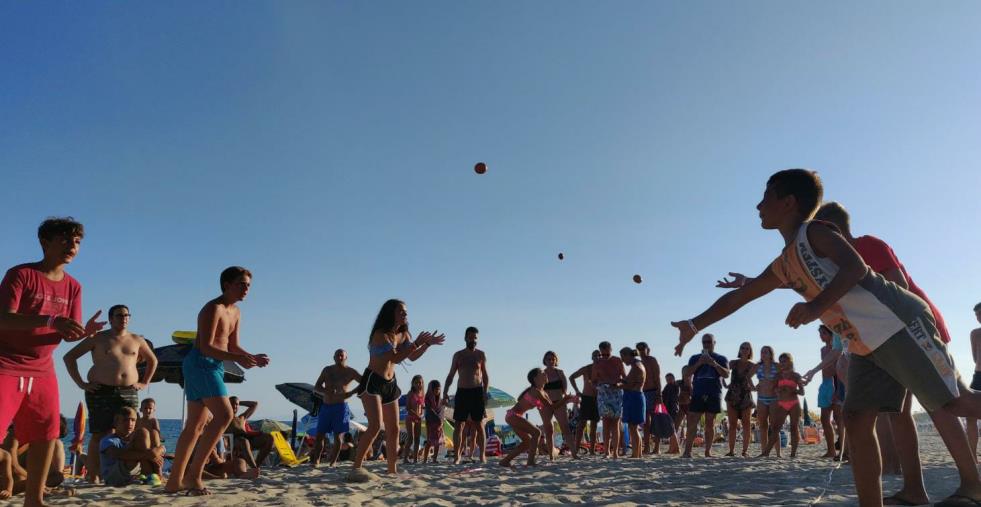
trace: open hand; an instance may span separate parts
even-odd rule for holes
[[[679,330],[679,343],[675,348],[675,356],[681,356],[686,345],[686,344],[692,340],[696,333],[688,323],[687,321],[678,321],[676,322],[671,322],[671,325]]]
[[[734,272],[729,272],[729,276],[733,277],[733,281],[725,277],[717,281],[716,287],[730,289],[740,288],[746,285],[750,279],[742,274]]]
[[[436,330],[430,333],[426,343],[433,345],[442,345],[445,340],[445,334],[440,333]]]
[[[107,322],[105,321],[97,321],[98,317],[101,316],[102,311],[100,309],[88,320],[85,326],[85,335],[88,336],[92,335],[102,330],[105,326]]]
[[[808,324],[818,319],[821,316],[818,310],[813,304],[813,302],[809,302],[805,303],[796,303],[791,309],[786,319],[786,324],[796,330],[799,326]]]
[[[268,355],[264,354],[257,354],[253,356],[256,361],[258,367],[263,367],[267,366],[270,362]]]

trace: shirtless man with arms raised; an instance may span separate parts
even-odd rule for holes
[[[139,404],[138,391],[146,388],[155,373],[157,360],[147,341],[142,336],[129,332],[130,310],[124,305],[114,305],[109,310],[110,329],[101,331],[79,343],[64,356],[65,365],[72,380],[84,391],[90,417],[91,436],[88,447],[87,480],[95,484],[101,480],[100,449],[101,440],[114,428],[114,417],[125,407],[137,409]],[[93,363],[87,374],[87,382],[81,379],[77,362],[79,358],[91,352]],[[137,368],[137,363],[144,360],[148,363],[141,380]]]
[[[448,399],[448,395],[455,375],[459,373],[459,385],[455,396],[454,415],[454,442],[455,464],[461,463],[461,442],[467,422],[476,427],[481,464],[486,462],[485,438],[486,439],[484,422],[486,415],[486,404],[489,381],[486,365],[486,355],[476,348],[479,332],[477,328],[471,326],[466,329],[465,334],[466,348],[456,352],[452,359],[452,365],[445,383],[444,399]]]
[[[179,437],[170,476],[164,492],[172,493],[183,490],[194,496],[211,495],[204,486],[202,478],[204,467],[209,458],[210,452],[199,452],[190,460],[192,454],[199,440],[202,449],[214,449],[234,415],[224,382],[224,360],[234,361],[245,368],[268,366],[269,360],[265,354],[250,354],[239,345],[240,311],[236,304],[245,299],[251,284],[251,273],[245,268],[234,266],[225,269],[220,276],[221,295],[206,303],[198,315],[197,335],[193,347],[183,361],[183,370],[188,410],[186,423]]]
[[[319,409],[317,426],[315,436],[315,443],[312,454],[311,465],[315,467],[319,465],[327,433],[334,433],[334,443],[331,453],[329,465],[334,466],[339,456],[346,435],[350,429],[349,424],[351,416],[351,412],[346,399],[354,394],[356,390],[346,391],[346,387],[352,382],[360,381],[361,373],[347,365],[347,354],[345,350],[339,349],[334,352],[334,364],[324,368],[314,385],[314,392],[322,397],[323,403]]]

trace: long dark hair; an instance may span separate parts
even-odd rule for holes
[[[376,318],[369,337],[369,342],[376,331],[381,330],[386,333],[390,332],[394,329],[395,321],[394,313],[400,305],[406,305],[403,301],[396,299],[390,299],[383,304]],[[396,333],[408,332],[408,323],[402,325],[399,329],[395,330]]]

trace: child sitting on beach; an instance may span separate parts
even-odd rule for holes
[[[428,385],[428,389],[425,398],[425,416],[427,431],[427,435],[423,455],[423,460],[428,459],[430,449],[432,449],[433,455],[432,463],[436,463],[439,455],[439,450],[444,437],[443,432],[443,426],[444,420],[443,411],[445,404],[441,396],[441,383],[437,380],[431,380]]]
[[[524,418],[525,413],[533,408],[538,408],[540,413],[547,403],[553,410],[559,409],[575,397],[571,395],[565,395],[553,403],[548,397],[543,389],[547,379],[543,370],[539,368],[531,369],[527,376],[530,387],[526,388],[518,397],[515,405],[507,411],[505,420],[512,428],[522,441],[499,462],[501,466],[510,467],[513,459],[524,452],[528,452],[528,466],[535,466],[535,459],[539,449],[539,444],[543,431]]]
[[[131,407],[124,407],[115,415],[112,432],[100,441],[99,451],[102,458],[100,462],[102,479],[106,485],[116,487],[128,485],[136,482],[138,476],[144,475],[146,484],[156,486],[161,484],[160,478],[163,462],[164,446],[160,445],[159,439],[145,429],[136,429],[137,414]]]
[[[145,429],[152,434],[155,434],[159,441],[163,442],[165,441],[161,433],[159,421],[155,416],[155,400],[152,398],[145,398],[140,405],[140,416],[136,424],[136,429]]]
[[[414,375],[411,381],[411,389],[406,398],[406,407],[407,413],[406,420],[406,429],[408,436],[408,441],[405,446],[403,454],[403,462],[408,463],[411,455],[413,462],[418,462],[419,442],[420,444],[422,419],[425,401],[423,391],[424,381],[422,375]]]
[[[777,399],[771,409],[769,428],[768,443],[763,450],[761,456],[768,456],[774,445],[779,446],[779,434],[788,414],[791,420],[791,458],[795,458],[799,440],[799,424],[801,416],[801,407],[798,395],[804,395],[804,383],[801,375],[794,371],[793,356],[789,353],[779,354],[778,371],[776,378],[776,389]]]

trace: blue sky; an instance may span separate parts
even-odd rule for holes
[[[779,253],[780,235],[760,229],[755,209],[768,174],[787,167],[813,167],[824,177],[827,198],[841,201],[853,212],[853,230],[885,238],[946,316],[954,338],[952,350],[963,374],[972,373],[968,332],[977,325],[971,309],[981,298],[974,256],[979,249],[981,130],[980,4],[973,2],[735,3],[703,2],[383,2],[28,2],[0,4],[0,197],[6,204],[0,265],[10,266],[40,257],[34,229],[46,215],[73,215],[85,223],[88,235],[70,272],[83,283],[86,315],[120,302],[131,306],[133,329],[164,345],[174,329],[192,329],[201,304],[217,294],[220,269],[238,263],[255,272],[253,291],[243,306],[243,344],[272,358],[270,368],[248,371],[248,382],[232,392],[262,401],[260,416],[286,417],[293,408],[272,387],[286,381],[312,382],[338,346],[349,350],[354,368],[364,368],[368,330],[380,305],[391,296],[407,300],[413,329],[441,329],[450,342],[398,373],[404,387],[413,373],[443,380],[467,325],[479,326],[493,385],[515,393],[546,350],[556,350],[567,372],[585,364],[595,343],[606,338],[618,346],[648,340],[667,372],[681,368],[670,352],[677,339],[668,321],[694,316],[721,294],[713,282],[731,269],[756,274]],[[815,325],[796,331],[781,324],[797,296],[781,292],[712,327],[722,354],[733,355],[742,340],[795,353],[800,371],[817,364],[819,344]],[[153,385],[161,417],[180,417],[180,391],[175,385]],[[70,415],[81,396],[59,365],[63,410]],[[489,173],[477,177],[471,167],[486,161]]]

